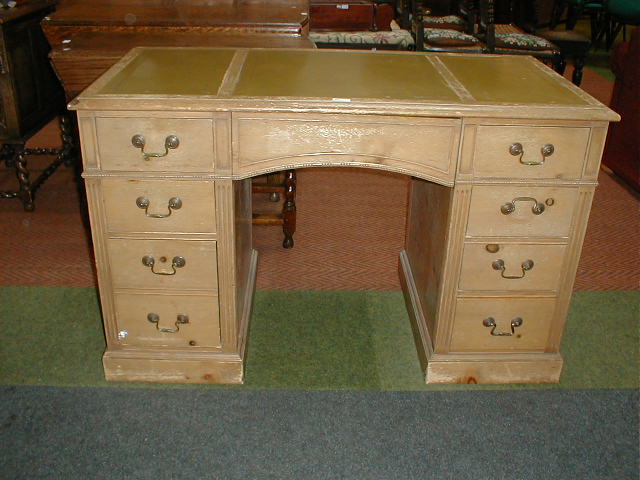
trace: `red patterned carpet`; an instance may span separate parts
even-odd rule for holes
[[[337,289],[394,290],[400,288],[397,273],[398,252],[403,248],[408,177],[371,170],[328,168],[298,170],[298,226],[293,250],[281,249],[281,232],[279,227],[260,226],[254,228],[254,243],[260,254],[257,288],[282,289]],[[0,230],[1,254],[0,285],[50,285],[95,286],[88,235],[83,224],[80,204],[72,171],[63,167],[37,192],[35,212],[25,213],[17,200],[0,200]],[[626,290],[639,288],[640,217],[639,197],[607,173],[602,171],[576,281],[576,290]],[[587,70],[582,87],[604,103],[608,102],[612,83]],[[55,145],[56,125],[52,123],[31,140],[32,145]],[[12,188],[15,183],[13,171],[0,170],[0,189]],[[42,159],[32,160],[32,166],[37,169]]]

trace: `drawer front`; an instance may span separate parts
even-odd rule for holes
[[[459,298],[456,305],[455,318],[450,347],[450,352],[542,352],[545,348],[556,302],[555,298]]]
[[[477,130],[474,160],[474,176],[481,177],[551,179],[573,179],[581,177],[587,150],[590,131],[588,127],[499,126],[481,126]]]
[[[212,290],[217,289],[217,274],[216,241],[210,241],[124,239],[109,239],[107,243],[114,288],[128,288],[151,289],[157,288],[182,289],[205,289]]]
[[[558,289],[566,245],[534,244],[505,244],[467,243],[464,247],[461,276],[459,288],[463,290],[485,291],[498,290],[530,290],[553,291]]]
[[[218,296],[139,294],[115,294],[116,321],[117,327],[116,335],[118,343],[122,345],[189,348],[202,347],[220,347],[220,339]]]
[[[112,178],[103,178],[102,182],[103,200],[108,229],[111,232],[131,232],[216,233],[214,181],[145,180]]]
[[[340,165],[348,161],[354,166],[386,166],[437,177],[449,181],[453,181],[459,137],[459,120],[445,119],[429,119],[409,117],[307,115],[303,116],[282,116],[256,113],[249,116],[234,115],[234,173],[243,174],[290,165]]]
[[[484,185],[473,187],[467,229],[467,236],[564,237],[568,237],[578,196],[578,188],[568,187],[533,187],[525,185],[503,186]]]
[[[116,118],[98,117],[96,121],[98,152],[101,169],[108,170],[146,172],[167,171],[190,172],[204,172],[213,170],[214,164],[213,121],[209,119],[139,118]]]

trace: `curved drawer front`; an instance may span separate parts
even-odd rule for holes
[[[459,289],[477,291],[503,290],[510,291],[525,290],[556,291],[559,286],[560,275],[562,271],[566,245],[532,244],[502,244],[468,243],[464,247],[461,276]]]
[[[239,174],[275,169],[284,165],[330,165],[377,166],[394,168],[418,175],[425,175],[452,182],[455,170],[460,121],[453,119],[430,119],[426,118],[344,115],[339,117],[328,115],[278,115],[257,113],[243,115],[235,114],[233,123],[234,173]]]
[[[98,152],[101,169],[108,170],[147,172],[165,171],[188,172],[202,172],[213,171],[214,165],[213,121],[209,119],[97,117],[96,121]]]
[[[162,289],[217,289],[216,241],[123,239],[109,239],[107,244],[114,288]]]
[[[219,309],[217,296],[142,294],[115,294],[115,305],[117,329],[116,333],[117,341],[120,345],[189,348],[204,347],[220,347]]]
[[[216,233],[214,181],[150,180],[102,178],[102,187],[107,225],[109,232],[129,232]]]
[[[533,187],[525,185],[505,186],[482,185],[473,187],[467,229],[467,236],[567,237],[568,237],[578,196],[577,187]]]
[[[456,311],[450,346],[450,352],[510,352],[514,351],[527,352],[542,352],[545,348],[555,305],[555,298],[459,298],[456,305]]]
[[[586,156],[590,132],[589,127],[552,127],[534,126],[480,125],[477,131],[474,161],[474,175],[478,177],[551,179],[575,179],[581,177]]]

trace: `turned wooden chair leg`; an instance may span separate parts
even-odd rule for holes
[[[585,59],[581,56],[577,56],[574,60],[574,70],[572,76],[572,82],[578,87],[581,83],[583,75],[583,68],[585,63]]]
[[[24,211],[32,211],[35,209],[34,198],[34,193],[30,179],[29,171],[27,165],[26,153],[24,149],[21,149],[16,152],[15,161],[16,174],[19,185],[18,197],[22,200]]]
[[[285,173],[285,196],[282,214],[283,218],[283,231],[284,235],[283,246],[285,248],[292,248],[294,244],[293,238],[296,228],[296,207],[295,203],[296,187],[296,170],[287,170]]]

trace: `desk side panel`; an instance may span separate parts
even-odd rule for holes
[[[436,320],[438,313],[439,298],[442,291],[442,284],[449,214],[452,196],[452,189],[413,177],[409,197],[409,201],[405,250],[412,274],[416,292],[425,317],[415,319],[423,323],[429,333],[429,337],[433,338],[437,327]],[[433,344],[428,346],[433,349]]]

